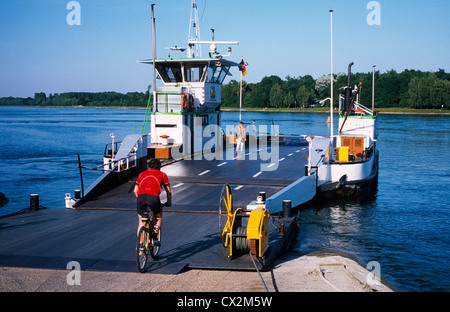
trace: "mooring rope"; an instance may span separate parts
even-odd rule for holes
[[[250,251],[249,254],[252,260],[254,266],[257,271],[262,282],[266,291],[266,292],[270,292],[269,291],[263,278],[253,258],[253,256]]]
[[[135,212],[137,210],[134,208],[121,208],[101,207],[76,207],[75,210],[98,210],[119,211],[131,211]],[[163,209],[164,212],[177,213],[183,213],[204,214],[218,214],[218,212],[216,211],[209,211],[183,210]]]

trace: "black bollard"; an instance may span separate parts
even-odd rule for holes
[[[259,196],[261,196],[262,200],[262,202],[265,202],[266,200],[266,193],[264,192],[259,192]]]
[[[30,209],[31,211],[35,211],[39,209],[39,194],[30,194]]]
[[[283,216],[286,218],[288,218],[292,216],[292,205],[291,200],[283,200]]]

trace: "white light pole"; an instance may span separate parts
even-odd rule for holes
[[[375,90],[374,92],[375,88],[375,69],[376,65],[373,65],[373,69],[372,86],[372,112],[374,112],[374,106]]]
[[[240,103],[239,118],[240,123],[242,120],[241,116],[242,104],[242,88],[243,78],[243,74],[241,70],[240,75],[240,79],[241,77],[240,84]]]
[[[330,158],[332,158],[333,154],[333,134],[334,136],[333,129],[333,79],[334,81],[333,72],[333,26],[332,22],[333,14],[333,10],[330,10],[330,19],[331,47],[331,89],[330,110],[330,119],[331,131],[330,129],[331,135],[330,133],[331,139],[331,149]]]
[[[155,112],[159,111],[157,110],[156,101],[156,69],[155,65],[156,55],[156,31],[155,27],[154,8],[155,4],[151,4],[152,32],[152,50],[153,59],[152,57],[153,71],[153,111]]]

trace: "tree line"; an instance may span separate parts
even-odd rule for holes
[[[375,72],[375,106],[379,108],[398,107],[424,109],[438,109],[447,108],[450,103],[450,73],[446,73],[442,68],[435,72],[425,72],[413,70],[406,70],[400,73],[392,70],[382,74],[378,71]],[[251,84],[243,81],[243,98],[242,103],[243,107],[266,108],[301,108],[313,104],[317,105],[323,100],[330,96],[330,75],[315,79],[310,75],[295,77],[288,76],[284,80],[277,76],[264,77],[259,83]],[[370,107],[372,102],[372,72],[366,73],[353,73],[350,78],[353,85],[362,82],[362,88],[360,92],[360,103]],[[240,82],[233,80],[222,87],[222,107],[239,108]],[[348,78],[346,74],[341,73],[333,76],[334,98],[338,98],[339,94],[344,94],[344,87],[346,87]]]
[[[448,109],[450,102],[450,73],[446,73],[442,68],[435,72],[426,72],[414,70],[405,70],[401,73],[391,70],[385,73],[375,72],[375,107],[380,108],[398,107],[405,108],[428,109]],[[318,105],[320,101],[330,96],[330,76],[323,76],[316,79],[309,75],[296,77],[287,76],[284,80],[277,76],[273,75],[264,77],[259,83],[248,83],[243,80],[243,107],[284,109],[289,108],[302,108],[312,104]],[[146,92],[132,92],[124,94],[116,92],[101,92],[95,93],[79,92],[56,93],[47,95],[43,92],[35,93],[34,97],[23,98],[9,97],[0,98],[0,106],[64,106],[109,107],[146,107],[149,100],[152,101],[149,91],[150,85]],[[352,84],[362,83],[362,88],[360,94],[360,103],[370,107],[372,99],[372,72],[366,73],[352,73],[351,78]],[[240,84],[237,80],[233,80],[222,86],[222,108],[239,108]],[[339,95],[344,93],[343,89],[347,84],[347,75],[342,73],[333,75],[334,87],[334,98],[337,99]]]
[[[60,107],[69,106],[74,107],[78,106],[89,107],[146,107],[149,99],[149,91],[143,93],[139,92],[131,92],[124,94],[116,92],[73,92],[49,94],[48,96],[43,92],[35,93],[34,97],[23,98],[13,97],[8,97],[0,98],[0,106],[56,106]]]

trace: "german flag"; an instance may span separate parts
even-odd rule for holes
[[[240,70],[242,72],[242,76],[246,76],[247,72],[246,67],[248,64],[249,63],[244,62],[243,58],[239,64],[239,72]]]

